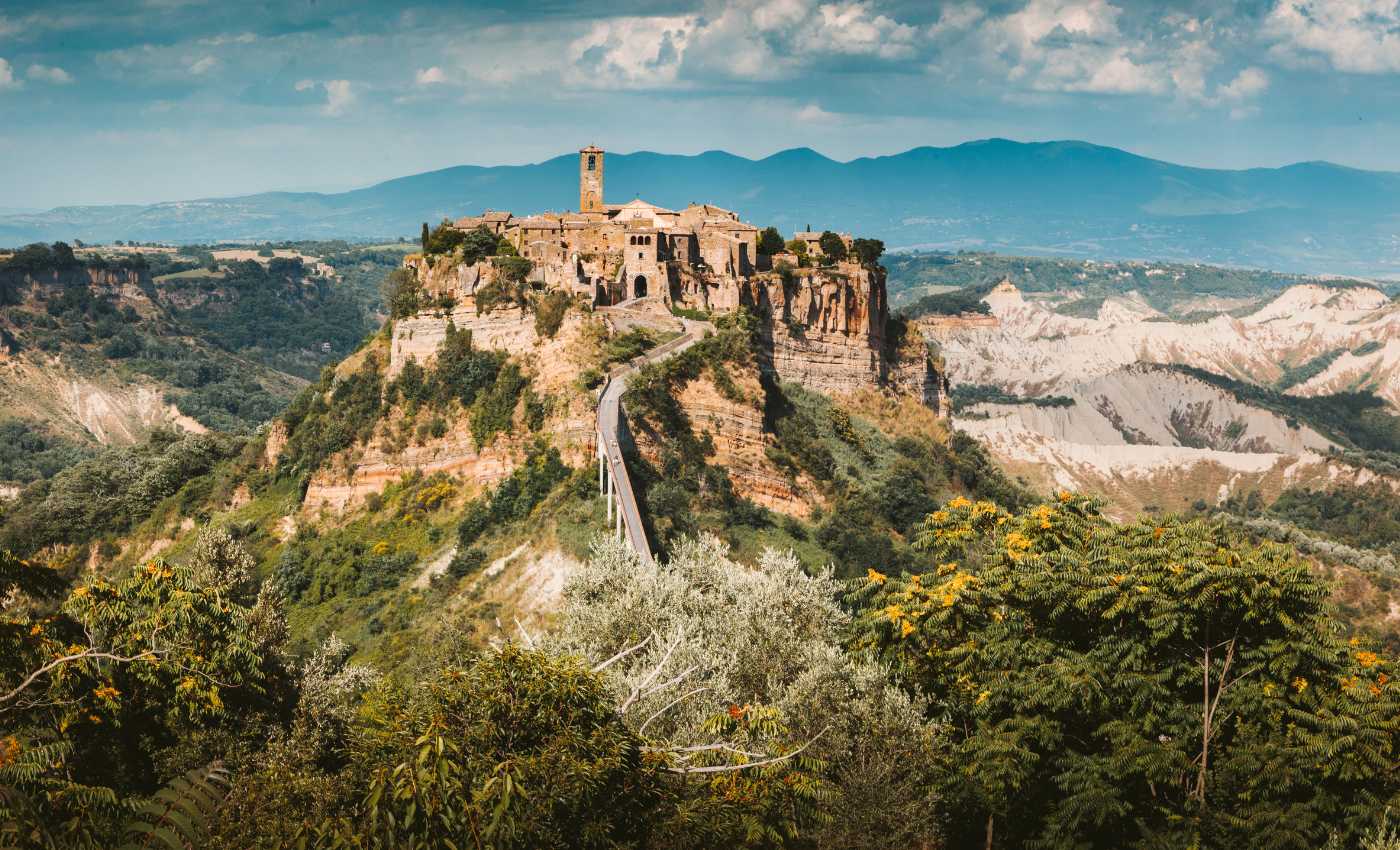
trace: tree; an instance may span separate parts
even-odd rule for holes
[[[1343,643],[1327,606],[1328,587],[1284,546],[1251,543],[1223,525],[1177,519],[1116,524],[1101,517],[1098,503],[1063,493],[1056,502],[1011,515],[990,503],[956,499],[929,516],[916,538],[931,567],[924,575],[886,576],[872,569],[860,594],[859,645],[872,648],[919,688],[954,739],[951,764],[966,766],[945,778],[956,846],[1020,846],[1029,840],[1048,848],[1211,846],[1215,847],[1306,848],[1321,846],[1333,830],[1355,836],[1400,790],[1395,760],[1400,744],[1400,694],[1391,678],[1394,664],[1357,641]]]
[[[938,836],[940,807],[931,782],[940,752],[937,726],[921,718],[922,705],[891,684],[877,665],[844,654],[840,641],[850,622],[836,601],[839,584],[829,576],[808,576],[792,555],[767,550],[752,568],[732,561],[723,543],[709,535],[679,542],[666,564],[642,563],[624,543],[602,542],[566,587],[558,640],[562,650],[597,659],[611,658],[651,634],[656,636],[607,666],[623,717],[635,730],[697,752],[714,744],[716,716],[738,716],[749,725],[744,749],[759,753],[788,753],[805,744],[815,762],[778,764],[733,780],[751,803],[714,822],[719,831],[746,823],[778,831],[788,839],[833,848],[907,848],[930,844]],[[743,843],[743,833],[725,833],[715,847]],[[812,796],[792,795],[788,789],[810,788]],[[767,714],[775,720],[766,726],[755,721]]]
[[[844,241],[841,236],[830,231],[824,231],[819,240],[819,245],[828,261],[837,261],[844,260],[847,256],[847,249]]]
[[[884,245],[883,240],[862,238],[858,238],[853,241],[853,252],[862,265],[868,267],[875,267],[884,251]]]
[[[380,292],[387,310],[391,318],[403,318],[415,314],[419,309],[421,297],[421,289],[414,270],[406,268],[396,268],[387,273],[381,283]]]
[[[643,741],[619,720],[603,678],[576,660],[511,645],[478,654],[454,649],[435,668],[410,686],[384,680],[368,692],[357,713],[335,708],[341,688],[329,688],[326,707],[304,706],[310,715],[287,744],[275,747],[230,800],[229,815],[221,825],[223,847],[323,846],[353,848],[539,848],[544,847],[615,848],[640,846],[671,814],[669,784],[663,762],[649,755]],[[330,765],[316,761],[317,753],[333,756]]]
[[[793,239],[786,243],[787,250],[800,258],[805,258],[808,253],[807,243],[799,239]]]
[[[522,284],[534,266],[530,260],[518,256],[498,256],[495,262],[496,269],[505,281],[514,284]]]
[[[420,241],[421,246],[424,253],[429,253],[430,239],[430,229],[428,224],[426,221],[422,223],[422,231]]]
[[[757,246],[758,253],[762,255],[771,255],[783,252],[786,246],[779,231],[775,227],[769,226],[760,233]]]
[[[62,597],[63,583],[53,570],[0,552],[0,594],[13,602],[0,613],[0,717],[6,734],[0,737],[0,837],[24,847],[110,847],[119,836],[124,813],[163,782],[209,762],[234,743],[264,740],[267,724],[275,722],[284,690],[280,640],[285,636],[275,595],[265,592],[252,601],[246,589],[248,556],[227,538],[210,538],[201,542],[196,562],[186,566],[154,559],[117,582],[98,579],[73,589],[56,609],[43,604]]]

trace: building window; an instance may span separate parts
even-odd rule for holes
[[[587,170],[591,172],[595,170],[596,166],[596,157],[593,155],[589,155],[587,162]]]

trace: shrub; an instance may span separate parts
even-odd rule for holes
[[[534,325],[537,334],[542,337],[553,338],[561,326],[572,298],[568,293],[562,290],[553,290],[534,300],[535,321]]]
[[[841,641],[849,620],[835,600],[839,585],[829,577],[806,575],[794,557],[767,550],[753,567],[733,562],[719,541],[709,536],[679,542],[666,565],[642,564],[624,544],[600,541],[590,559],[567,583],[558,639],[563,650],[601,661],[653,634],[652,641],[609,667],[616,693],[626,696],[658,669],[659,682],[688,670],[675,689],[642,687],[636,707],[625,715],[633,726],[682,746],[707,744],[717,715],[758,716],[771,709],[781,724],[754,735],[749,751],[781,751],[810,742],[811,764],[783,766],[774,774],[746,777],[745,796],[732,799],[742,818],[762,822],[779,813],[764,806],[769,782],[813,790],[832,817],[821,817],[804,794],[776,796],[786,812],[780,834],[789,842],[814,847],[906,848],[933,845],[940,831],[941,807],[931,791],[939,753],[938,727],[922,717],[922,706],[891,683],[877,666],[842,652]],[[741,836],[707,846],[748,846]],[[689,697],[668,708],[668,703],[689,692]]]

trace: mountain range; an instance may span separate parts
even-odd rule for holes
[[[1311,273],[1400,276],[1400,175],[1310,161],[1273,169],[1226,170],[1185,167],[1079,141],[1028,143],[992,139],[945,147],[918,147],[900,154],[838,162],[805,147],[754,160],[715,150],[690,157],[646,152],[607,156],[606,200],[616,203],[639,197],[671,208],[702,200],[739,210],[748,221],[789,232],[807,227],[842,230],[883,239],[893,249],[961,249],[1057,255],[1201,261]],[[60,239],[199,242],[304,238],[382,238],[416,234],[422,222],[501,208],[521,213],[572,208],[576,203],[576,155],[566,154],[535,164],[515,166],[455,166],[340,193],[278,192],[141,205],[61,207],[38,213],[0,215],[0,245]]]

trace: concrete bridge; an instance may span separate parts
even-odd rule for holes
[[[608,497],[608,521],[620,539],[624,536],[645,564],[654,561],[619,443],[619,430],[621,426],[621,398],[629,379],[642,365],[663,360],[684,350],[700,339],[707,323],[685,322],[686,331],[682,336],[654,348],[645,354],[615,368],[608,373],[601,391],[597,411],[597,430],[596,437],[600,493]]]

